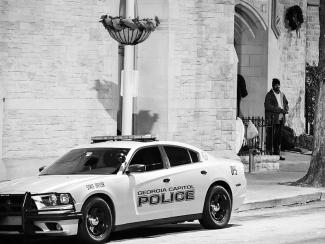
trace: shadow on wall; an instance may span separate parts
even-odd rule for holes
[[[105,80],[96,79],[94,82],[95,83],[93,89],[97,91],[97,97],[100,102],[103,106],[108,114],[116,121],[117,121],[117,115],[116,111],[117,111],[119,106],[118,101],[119,88],[118,85],[112,82]]]
[[[94,82],[95,83],[93,89],[97,91],[97,97],[100,102],[103,106],[108,114],[116,121],[117,125],[117,135],[122,131],[122,113],[121,109],[122,105],[122,98],[119,94],[120,87],[115,83],[105,80],[96,79]],[[152,114],[150,110],[140,110],[139,113],[133,114],[133,134],[150,134],[152,130],[154,124],[158,119],[159,117],[157,113]]]
[[[133,118],[134,130],[133,130],[135,133],[140,135],[149,134],[152,132],[153,125],[158,121],[159,117],[157,113],[151,114],[151,111],[149,110],[140,110],[139,113],[135,114],[133,114]]]

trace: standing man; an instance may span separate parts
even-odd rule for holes
[[[273,154],[280,156],[280,160],[285,160],[285,158],[280,155],[281,142],[282,136],[282,127],[285,122],[285,114],[287,114],[289,109],[287,100],[284,94],[280,90],[280,81],[275,78],[272,81],[272,89],[266,94],[264,106],[265,106],[265,116],[267,125],[272,125],[272,127],[267,127],[266,134],[266,148],[269,152],[273,152]],[[271,149],[273,145],[273,150]]]

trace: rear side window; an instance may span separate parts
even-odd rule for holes
[[[142,164],[146,166],[146,171],[150,171],[154,170],[163,169],[164,167],[163,165],[163,161],[158,147],[148,147],[146,148],[140,149],[140,150],[136,152],[130,163],[130,165],[138,164]]]
[[[179,147],[171,146],[164,146],[165,151],[169,160],[170,164],[171,167],[176,166],[187,164],[189,164],[191,163],[191,159],[187,149]]]
[[[199,156],[197,152],[190,150],[189,151],[190,155],[193,163],[198,162],[199,162]]]

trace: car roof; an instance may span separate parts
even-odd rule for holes
[[[73,149],[90,148],[126,148],[135,149],[146,146],[161,145],[168,145],[184,147],[194,150],[198,151],[202,151],[200,149],[194,146],[184,143],[172,141],[152,141],[148,142],[132,141],[108,141],[104,142],[101,142],[83,145],[78,146]]]

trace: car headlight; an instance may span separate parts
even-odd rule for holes
[[[63,205],[72,204],[72,199],[69,194],[65,193],[61,194],[55,193],[44,196],[41,196],[41,201],[44,205],[49,206],[54,206]]]
[[[60,200],[61,204],[69,204],[70,203],[70,199],[71,199],[69,195],[70,194],[60,194]]]
[[[38,209],[42,209],[46,207],[59,207],[72,206],[74,201],[73,200],[72,196],[68,193],[49,193],[47,194],[41,194],[33,195],[32,198],[35,202],[36,205]]]

